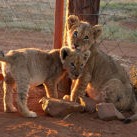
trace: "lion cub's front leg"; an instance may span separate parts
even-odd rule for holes
[[[46,92],[46,96],[49,98],[58,98],[57,85],[57,79],[49,79],[51,80],[46,80],[48,81],[44,82],[43,86],[44,85]]]
[[[79,97],[84,97],[86,93],[85,91],[88,84],[90,80],[90,75],[89,74],[85,74],[83,75],[73,83],[73,87],[71,92],[70,101],[75,101],[76,102],[77,101]]]
[[[29,88],[29,80],[26,78],[19,78],[21,79],[17,80],[17,84],[18,98],[17,100],[18,108],[21,114],[26,117],[37,117],[37,114],[34,112],[29,110],[28,106],[27,105],[28,92]]]

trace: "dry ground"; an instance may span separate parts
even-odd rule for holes
[[[83,113],[73,114],[66,118],[65,119],[61,118],[56,118],[50,117],[45,115],[41,108],[41,106],[38,102],[40,98],[46,94],[42,88],[31,88],[28,101],[29,107],[33,110],[38,113],[39,117],[37,118],[26,118],[22,117],[19,113],[4,113],[3,110],[2,96],[3,96],[2,90],[0,90],[0,127],[0,137],[12,137],[16,136],[23,137],[40,137],[44,136],[49,137],[137,137],[137,130],[134,129],[137,127],[137,122],[132,123],[127,125],[124,124],[120,121],[115,120],[107,122],[105,121],[99,120],[96,113],[92,114],[88,113]],[[5,34],[6,31],[0,30],[1,39],[0,40],[0,48],[6,52],[10,49],[14,49],[28,47],[36,47],[44,49],[48,49],[52,47],[51,46],[52,41],[48,43],[46,40],[52,38],[47,36],[43,33],[35,32],[17,32],[12,30]],[[126,66],[128,66],[136,63],[137,59],[137,43],[129,43],[125,42],[121,43],[119,47],[116,41],[106,41],[101,45],[100,46],[104,51],[114,55],[115,54],[118,60],[123,59]],[[14,93],[14,97],[16,97],[16,93]],[[37,38],[37,41],[34,39]]]

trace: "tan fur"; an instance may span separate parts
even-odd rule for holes
[[[42,84],[45,86],[46,92],[47,97],[52,97],[56,98],[58,97],[57,90],[57,84],[63,75],[68,71],[69,75],[72,79],[77,77],[77,72],[76,75],[74,69],[72,69],[72,64],[75,59],[75,57],[79,64],[80,63],[82,59],[82,63],[86,64],[86,60],[87,61],[90,54],[90,51],[86,51],[81,55],[74,51],[66,47],[65,47],[60,50],[56,50],[46,51],[38,49],[30,48],[14,50],[10,51],[5,55],[1,52],[0,53],[0,59],[2,66],[2,72],[4,76],[4,85],[3,83],[4,91],[4,96],[3,100],[4,104],[4,111],[7,112],[16,112],[16,108],[13,106],[12,91],[15,85],[16,85],[18,93],[18,101],[17,99],[18,108],[22,115],[26,117],[35,117],[38,115],[34,112],[29,110],[27,106],[27,98],[28,94],[29,86],[36,86],[40,84]],[[62,61],[63,63],[65,65],[62,65]],[[87,58],[87,54],[89,54],[88,56]],[[81,71],[78,72],[81,73]]]
[[[96,41],[102,32],[102,26],[100,25],[91,26],[88,22],[80,21],[77,16],[73,15],[70,15],[67,20],[67,33],[66,38],[65,38],[67,42],[69,47],[82,51],[89,49],[90,49],[90,47],[96,43]]]
[[[120,111],[129,110],[131,109],[134,113],[137,113],[137,102],[135,96],[135,94],[132,89],[129,78],[126,72],[123,67],[119,65],[116,61],[113,60],[113,58],[100,51],[95,43],[95,41],[99,36],[98,32],[100,33],[102,29],[98,26],[91,27],[89,23],[80,21],[72,24],[69,23],[72,18],[76,20],[78,19],[77,17],[73,15],[68,18],[68,28],[70,29],[68,32],[70,37],[71,43],[70,41],[70,46],[77,44],[78,45],[77,49],[75,46],[76,51],[78,49],[83,52],[84,51],[90,48],[91,54],[88,61],[86,65],[83,69],[83,73],[80,78],[76,80],[74,87],[72,90],[70,100],[72,101],[76,101],[78,97],[81,97],[85,95],[85,91],[87,87],[87,85],[92,87],[94,90],[96,96],[93,98],[99,102],[107,102],[114,103],[115,107]],[[129,119],[133,121],[133,120],[137,120],[137,114],[136,114],[129,118]],[[89,36],[89,39],[85,42],[84,36]],[[77,35],[76,37],[74,33],[75,29],[77,31]],[[89,92],[87,93],[92,94],[90,90]],[[80,66],[75,66],[78,67]]]

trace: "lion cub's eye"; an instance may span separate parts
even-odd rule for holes
[[[88,40],[89,38],[90,37],[86,36],[85,35],[84,40]]]
[[[84,64],[81,64],[80,67],[83,68],[84,66]]]
[[[71,62],[70,64],[72,68],[76,68],[75,67],[74,63]]]
[[[78,31],[74,31],[73,36],[76,37],[77,37]]]

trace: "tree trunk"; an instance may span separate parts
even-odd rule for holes
[[[99,10],[100,0],[68,0],[67,5],[67,11],[68,9],[67,14],[69,14],[65,16],[71,15],[73,14],[78,16],[80,20],[83,20],[89,22],[93,25],[98,24],[98,18]]]

